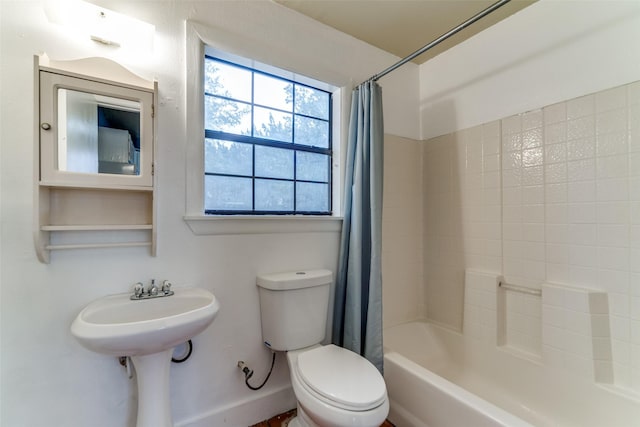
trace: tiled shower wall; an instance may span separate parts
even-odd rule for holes
[[[608,293],[614,374],[616,385],[640,391],[640,83],[633,83],[429,140],[423,148],[424,264],[426,314],[430,320],[458,329],[462,327],[464,267],[504,275],[507,282],[534,287],[547,282],[604,290]],[[533,332],[530,338],[519,336],[522,347],[539,348],[539,332]]]
[[[384,171],[382,263],[384,309],[383,314],[383,325],[387,327],[424,317],[425,308],[423,304],[424,298],[423,280],[422,249],[422,190],[421,186],[422,164],[421,151],[422,143],[419,141],[386,134],[384,145]]]
[[[423,176],[424,206],[424,267],[427,315],[431,321],[461,329],[464,287],[464,268],[471,268],[500,272],[502,251],[500,221],[501,213],[500,162],[500,122],[494,122],[433,139],[424,146]]]

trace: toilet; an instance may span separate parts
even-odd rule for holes
[[[349,350],[333,345],[320,345],[325,338],[332,272],[327,270],[309,270],[262,275],[256,278],[259,291],[263,341],[273,351],[286,351],[293,389],[297,402],[297,416],[288,423],[289,427],[356,427],[379,427],[388,416],[389,404],[385,385],[382,375],[368,360]]]

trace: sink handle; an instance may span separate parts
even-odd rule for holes
[[[133,288],[134,296],[136,297],[140,297],[143,295],[144,289],[143,285],[141,282],[137,282],[134,286]]]
[[[170,295],[174,293],[171,290],[172,283],[167,280],[164,280],[161,287],[161,291],[166,295]]]

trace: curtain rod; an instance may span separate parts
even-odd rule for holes
[[[467,27],[511,1],[512,0],[500,0],[485,9],[454,28],[450,30],[428,44],[379,73],[374,75],[364,82],[363,83],[370,81],[376,81],[381,78],[430,49],[434,47],[463,29]]]

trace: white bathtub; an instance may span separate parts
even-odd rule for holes
[[[480,341],[429,323],[413,322],[389,328],[384,331],[385,355],[384,373],[391,404],[389,419],[399,427],[466,427],[503,426],[514,427],[537,426],[598,427],[627,427],[640,426],[640,402],[606,387],[582,380],[561,371],[547,368],[542,364],[520,358],[497,347],[484,344]]]

